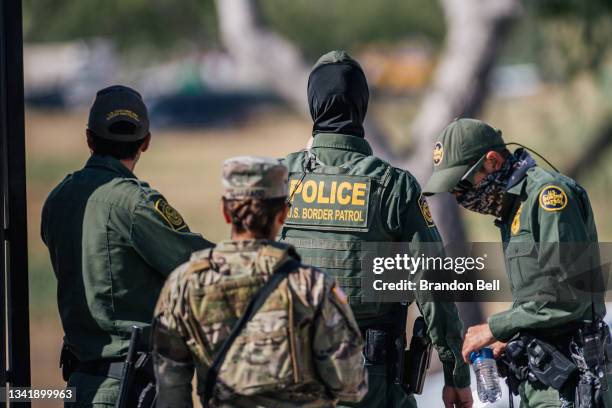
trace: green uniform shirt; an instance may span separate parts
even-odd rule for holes
[[[122,356],[127,352],[131,326],[135,324],[149,328],[156,301],[165,279],[176,266],[187,260],[193,251],[209,247],[210,243],[197,234],[191,233],[179,213],[170,206],[161,194],[139,179],[118,160],[111,157],[93,155],[83,169],[67,176],[50,194],[43,208],[41,232],[43,240],[49,249],[52,263],[58,282],[58,303],[66,343],[81,361]],[[150,338],[145,330],[144,340]]]
[[[594,311],[596,316],[604,316],[605,306],[601,296],[594,295],[592,304],[590,299],[583,301],[559,299],[552,301],[533,299],[531,295],[555,288],[561,279],[557,274],[549,272],[552,264],[569,265],[577,255],[572,246],[546,245],[552,243],[597,244],[597,234],[593,214],[586,191],[573,180],[561,174],[536,167],[529,169],[523,179],[507,191],[512,201],[510,214],[499,222],[505,250],[506,266],[513,294],[513,305],[511,309],[491,316],[488,321],[493,334],[497,340],[507,341],[520,331],[538,331],[548,335],[565,331],[574,323],[592,320]]]
[[[332,226],[326,219],[325,212],[317,221],[321,227],[303,226],[299,225],[302,205],[294,195],[292,211],[282,233],[282,240],[296,246],[304,262],[315,266],[335,276],[348,295],[359,325],[362,329],[372,325],[388,323],[389,316],[398,316],[385,313],[392,304],[360,303],[359,297],[351,294],[359,293],[361,282],[361,261],[355,250],[359,248],[359,241],[380,242],[404,242],[415,244],[426,242],[441,242],[441,238],[432,218],[418,183],[409,172],[393,167],[373,155],[370,145],[364,138],[342,134],[318,133],[315,137],[311,149],[324,172],[338,171],[337,202],[347,195],[348,188],[341,192],[341,185],[346,181],[354,186],[352,200],[345,208],[354,209],[360,208],[352,204],[362,201],[367,209],[347,221],[336,222],[339,227]],[[446,384],[458,387],[469,387],[469,371],[461,356],[462,336],[462,325],[454,303],[424,302],[419,305],[428,325],[428,334],[437,350],[443,364]],[[286,160],[290,175],[290,190],[296,186],[294,180],[300,173],[305,152],[291,153]],[[308,194],[313,192],[304,180],[301,201],[308,201]],[[321,186],[322,181],[317,181],[317,168],[309,179]],[[314,200],[326,202],[329,192]],[[359,194],[370,189],[369,204],[365,202],[367,194]],[[358,190],[359,183],[366,186],[364,190]]]

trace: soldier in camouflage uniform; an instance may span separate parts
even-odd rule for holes
[[[597,232],[587,192],[575,181],[562,174],[539,167],[529,153],[523,147],[512,153],[507,149],[501,133],[483,122],[471,119],[460,119],[451,123],[440,135],[434,144],[433,159],[434,172],[424,189],[424,194],[452,192],[460,205],[471,211],[496,217],[495,223],[500,229],[514,303],[510,309],[490,316],[487,323],[471,327],[467,330],[462,353],[467,361],[470,352],[490,345],[497,356],[503,351],[507,342],[527,334],[550,344],[571,359],[570,346],[578,330],[603,317],[606,311],[601,292],[571,299],[559,297],[555,290],[565,284],[561,271],[582,255],[581,250],[597,245]],[[520,384],[521,407],[531,408],[550,407],[574,408],[574,385],[571,380],[560,391],[531,379]],[[584,270],[598,271],[596,262]],[[602,396],[609,407],[609,392]],[[541,293],[541,297],[534,297],[533,293]],[[598,253],[591,253],[598,259]]]
[[[209,395],[204,395],[206,377],[213,362],[233,328],[259,290],[286,263],[300,259],[293,246],[272,242],[285,220],[287,211],[287,169],[278,160],[248,157],[240,157],[226,161],[223,169],[223,203],[225,220],[232,225],[232,240],[220,243],[215,248],[194,253],[189,261],[175,270],[166,282],[155,311],[153,340],[156,377],[158,381],[158,407],[192,407],[191,382],[195,368],[197,374],[198,392],[204,404],[210,397],[210,405],[217,407],[333,407],[338,399],[358,401],[365,395],[367,388],[361,353],[363,342],[346,298],[333,279],[317,269],[298,263],[268,296],[263,305],[248,322],[232,343],[218,372],[217,382]]]

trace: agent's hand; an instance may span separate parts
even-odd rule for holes
[[[472,408],[473,403],[473,399],[472,395],[471,388],[457,388],[445,385],[442,392],[442,397],[445,408]]]
[[[494,356],[497,360],[500,356],[504,351],[507,345],[507,343],[499,342],[501,341],[497,341],[492,344],[491,344],[490,348],[492,349]]]
[[[464,338],[462,351],[462,355],[466,363],[469,363],[469,355],[472,351],[476,351],[493,343],[496,341],[487,323],[469,327]]]

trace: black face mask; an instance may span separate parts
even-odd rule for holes
[[[308,83],[308,96],[310,112],[314,122],[313,129],[313,135],[320,133],[337,133],[355,136],[364,137],[363,123],[367,110],[369,95],[368,85],[363,71],[356,65],[349,62],[338,62],[319,66],[311,73]]]
[[[497,217],[501,216],[503,208],[503,199],[505,194],[507,183],[511,175],[511,168],[506,165],[506,168],[490,174],[477,185],[470,189],[465,191],[460,195],[456,197],[458,204],[469,210],[483,214],[488,214]]]

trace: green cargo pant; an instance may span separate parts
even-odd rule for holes
[[[523,382],[519,387],[519,393],[521,400],[520,408],[574,408],[574,390],[569,390],[560,392],[552,388],[543,388],[535,387],[531,384],[527,382]],[[612,389],[609,388],[605,396],[605,404],[606,408],[612,408]],[[612,382],[610,376],[608,376],[608,381],[609,387]]]
[[[400,386],[388,381],[386,373],[387,369],[385,365],[367,365],[368,385],[368,392],[364,398],[360,403],[356,403],[340,402],[339,407],[376,408],[417,408],[416,402],[413,396],[406,393]]]
[[[77,372],[71,374],[68,383],[68,387],[74,387],[76,394],[76,402],[65,403],[64,408],[113,408],[118,397],[119,391],[120,381],[116,379],[102,376],[98,376]]]

